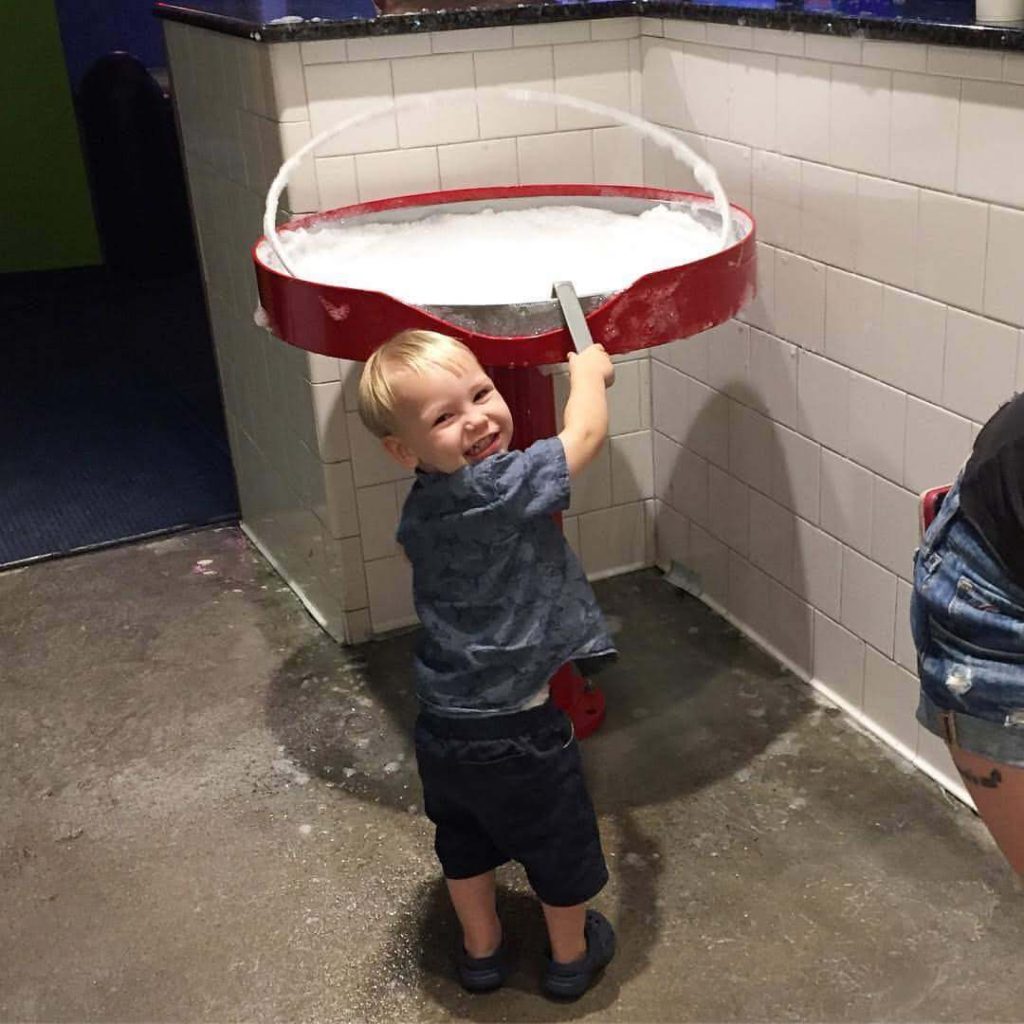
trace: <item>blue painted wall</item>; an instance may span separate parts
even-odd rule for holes
[[[165,66],[165,55],[161,23],[153,14],[153,0],[56,0],[56,7],[72,91],[76,90],[82,77],[96,59],[115,50],[123,50],[138,58],[147,67]]]

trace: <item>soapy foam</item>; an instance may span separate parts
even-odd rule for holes
[[[719,250],[719,237],[684,210],[655,205],[638,215],[568,205],[497,211],[489,209],[470,214],[444,213],[409,222],[350,224],[337,220],[282,233],[280,239],[289,266],[295,275],[314,282],[385,292],[400,300],[421,305],[478,305],[534,302],[550,299],[554,281],[570,280],[580,296],[617,292],[648,272],[698,260]]]

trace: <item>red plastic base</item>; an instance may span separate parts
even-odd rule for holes
[[[557,672],[550,682],[551,695],[553,703],[568,714],[573,724],[576,739],[583,740],[599,728],[605,717],[606,703],[603,692],[580,674],[572,663],[567,663]]]
[[[919,500],[919,532],[922,537],[937,514],[946,495],[951,488],[951,483],[931,488],[921,493]]]

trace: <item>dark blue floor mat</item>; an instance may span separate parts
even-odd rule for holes
[[[0,567],[238,517],[237,498],[198,281],[192,276],[147,283],[114,280],[96,273],[3,281],[0,314],[13,332],[4,343],[5,380],[0,388]]]

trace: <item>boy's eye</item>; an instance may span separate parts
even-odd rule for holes
[[[434,422],[434,426],[440,425],[450,419],[452,414],[448,412],[445,412],[440,414]]]
[[[493,389],[490,385],[479,389],[474,395],[474,402],[479,402],[486,398],[490,394]]]

